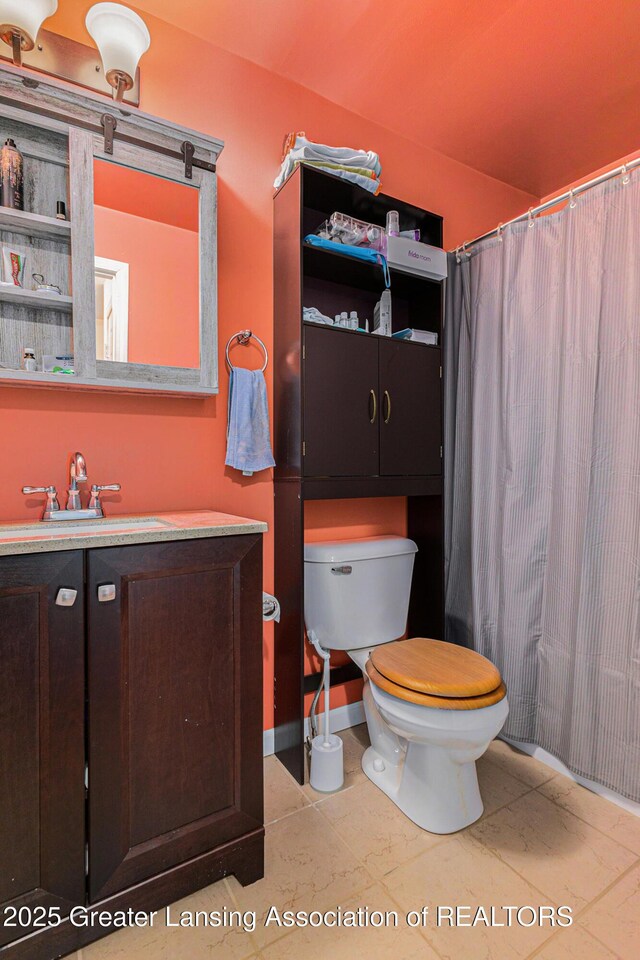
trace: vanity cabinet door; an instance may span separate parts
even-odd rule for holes
[[[304,401],[304,475],[310,477],[371,476],[378,474],[378,343],[375,339],[324,327],[307,326],[305,330]]]
[[[441,383],[440,372],[441,350],[416,343],[407,343],[380,338],[380,475],[385,476],[420,476],[439,475],[442,471],[441,448]]]
[[[263,830],[262,768],[262,537],[255,534],[99,549],[88,551],[89,687],[89,887],[91,903],[182,863],[249,832]]]
[[[71,907],[85,903],[84,761],[84,635],[83,556],[81,551],[0,557],[0,946],[31,933],[33,920],[45,926],[66,915]],[[66,607],[55,603],[62,588],[78,592],[74,602]]]

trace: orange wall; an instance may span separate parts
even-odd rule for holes
[[[431,150],[423,148],[249,62],[145,15],[153,42],[142,63],[142,109],[226,140],[219,166],[219,305],[221,350],[231,333],[248,325],[272,347],[272,183],[279,166],[282,138],[287,131],[302,129],[319,141],[377,150],[382,158],[384,191],[444,215],[446,247],[452,247],[527,209],[536,199]],[[71,450],[80,449],[85,454],[92,482],[122,482],[122,492],[109,503],[109,513],[212,508],[273,522],[273,484],[269,470],[247,479],[224,467],[227,374],[220,362],[221,392],[216,399],[202,400],[84,394],[68,389],[48,392],[15,387],[0,389],[0,414],[4,454],[0,463],[0,519],[35,518],[37,510],[27,507],[19,489],[24,484],[54,483],[63,490],[66,482],[66,463]],[[389,501],[374,508],[369,504],[314,505],[307,513],[314,535],[333,535],[334,527],[347,533],[394,532],[403,518],[403,506]],[[88,43],[83,24],[91,0],[66,0],[46,27]],[[272,727],[273,634],[270,623],[265,628],[265,728]],[[265,538],[265,590],[273,587],[273,541],[271,532]]]
[[[199,299],[198,236],[197,232],[96,205],[94,212],[96,256],[129,263],[129,305],[128,360],[134,363],[161,364],[186,367],[197,367],[199,362]]]

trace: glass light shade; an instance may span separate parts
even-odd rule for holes
[[[21,37],[21,47],[25,50],[33,49],[37,35],[44,20],[54,14],[58,6],[58,0],[0,0],[0,33],[5,40],[10,43],[11,34],[16,31]]]
[[[150,35],[146,25],[139,15],[129,8],[117,3],[106,2],[97,4],[89,9],[85,21],[87,29],[97,46],[101,55],[106,78],[115,87],[119,80],[124,80],[127,88],[132,86],[140,58],[150,46]]]

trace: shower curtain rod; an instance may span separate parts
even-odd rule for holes
[[[505,223],[501,223],[497,227],[470,241],[466,242],[450,251],[451,253],[466,252],[469,247],[502,231],[508,226],[528,219],[566,200],[570,200],[577,195],[607,180],[626,173],[640,164],[640,157],[635,159],[610,170],[603,174],[576,187],[552,198]]]

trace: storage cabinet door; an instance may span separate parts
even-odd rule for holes
[[[249,535],[91,550],[88,555],[89,667],[89,889],[92,902],[190,859],[240,835],[262,827],[262,699],[261,536]]]
[[[378,342],[373,339],[328,328],[306,326],[304,331],[305,345],[304,384],[304,431],[305,451],[303,472],[305,476],[372,476],[378,474]]]
[[[437,475],[441,473],[441,407],[440,350],[417,344],[380,339],[380,473],[385,476],[396,475]]]
[[[84,843],[84,642],[83,555],[78,551],[0,558],[0,947],[31,932],[29,919],[54,924],[57,916],[65,916],[71,907],[85,903]],[[72,606],[56,605],[56,597],[61,587],[78,591]]]

